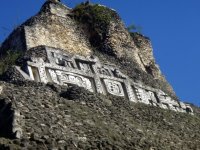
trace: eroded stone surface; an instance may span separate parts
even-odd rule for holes
[[[59,3],[46,2],[41,9],[41,11],[35,16],[26,21],[26,22],[15,30],[8,38],[4,43],[2,49],[6,49],[6,50],[10,49],[21,50],[29,50],[29,49],[37,46],[42,45],[50,46],[66,50],[66,51],[78,54],[84,55],[88,55],[92,52],[92,48],[89,42],[89,39],[85,33],[82,26],[76,22],[73,18],[70,17],[71,9]]]

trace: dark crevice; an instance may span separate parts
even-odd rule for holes
[[[11,103],[6,104],[8,103],[4,102],[6,101],[1,99],[0,102],[0,137],[11,138],[13,138],[12,128],[13,114],[13,110],[11,108]]]

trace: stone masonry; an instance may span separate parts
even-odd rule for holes
[[[82,149],[152,149],[192,149],[199,149],[199,130],[200,124],[196,108],[178,100],[172,88],[162,74],[153,56],[153,52],[150,39],[138,33],[129,33],[120,19],[116,21],[111,21],[106,31],[108,32],[102,49],[94,46],[90,39],[92,33],[89,33],[88,26],[82,22],[78,22],[73,16],[73,9],[67,7],[57,1],[49,0],[42,7],[39,13],[28,20],[13,31],[10,35],[2,44],[0,48],[0,53],[1,57],[6,56],[6,51],[21,51],[22,53],[16,60],[14,65],[9,68],[0,77],[0,149]],[[109,55],[105,50],[111,50],[113,55]],[[94,5],[86,2],[82,5]],[[98,5],[101,8],[106,6]]]
[[[46,52],[46,57],[30,57],[30,61],[27,61],[27,66],[23,68],[20,72],[26,80],[28,75],[30,80],[33,80],[37,82],[42,82],[46,83],[51,82],[61,85],[65,85],[72,84],[77,85],[83,87],[91,92],[96,92],[104,95],[109,94],[116,96],[123,97],[133,102],[139,102],[151,105],[160,107],[165,109],[169,109],[180,112],[184,112],[193,113],[192,109],[190,106],[172,99],[172,98],[162,91],[158,89],[152,88],[143,84],[139,82],[137,83],[132,80],[126,75],[121,72],[116,66],[110,65],[102,65],[97,56],[88,56],[86,57],[78,55],[73,55],[64,51],[63,50],[45,46],[44,45],[42,50]],[[41,46],[38,50],[42,51]],[[34,48],[34,51],[37,51],[37,48]],[[22,74],[23,70],[25,72]],[[23,75],[28,74],[25,76]]]

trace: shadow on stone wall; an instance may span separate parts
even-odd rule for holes
[[[10,138],[14,138],[14,136],[12,132],[12,128],[13,114],[13,110],[11,108],[11,103],[7,103],[6,104],[5,99],[0,99],[0,137]]]

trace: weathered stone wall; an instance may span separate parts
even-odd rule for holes
[[[65,108],[64,104],[64,100],[59,97],[56,92],[52,91],[47,85],[44,89],[44,85],[39,83],[28,83],[27,81],[27,85],[23,83],[23,86],[17,86],[17,85],[1,83],[1,84],[5,85],[3,93],[1,95],[1,99],[6,101],[10,106],[10,111],[13,110],[13,113],[8,113],[7,116],[12,119],[6,124],[11,126],[13,135],[15,133],[15,137],[20,138],[25,138],[29,139],[32,138],[37,139],[43,137],[47,139],[51,136],[54,136],[55,139],[58,135],[60,139],[64,139],[70,134],[66,134],[67,130],[67,115],[65,116],[66,111],[62,110]],[[0,128],[1,130],[6,128]],[[32,86],[28,85],[32,84]],[[6,119],[3,120],[6,121]]]
[[[159,68],[155,61],[153,54],[153,50],[150,39],[140,34],[136,33],[133,33],[131,34],[133,39],[134,43],[136,43],[137,48],[139,49],[138,54],[142,63],[144,67],[146,72],[150,74],[155,78],[157,79],[164,80],[164,77],[163,77]]]
[[[159,79],[166,88],[166,92],[167,91],[172,95],[176,95],[173,89],[169,83],[167,81],[161,72],[161,71],[159,67],[156,63],[153,54],[153,50],[150,39],[147,38],[142,35],[137,33],[131,34],[126,30],[124,25],[122,21],[119,20],[115,22],[111,22],[111,23],[108,29],[108,36],[105,42],[106,47],[112,50],[115,55],[119,58],[124,58],[128,60],[126,61],[132,61],[136,63],[136,64],[135,68],[139,69],[150,75],[155,79]]]
[[[144,67],[146,72],[154,77],[154,79],[157,79],[161,81],[165,84],[166,90],[173,94],[171,95],[176,95],[172,87],[168,82],[162,73],[160,69],[158,63],[157,65],[153,54],[153,50],[151,42],[149,38],[137,33],[131,33],[133,40],[139,50],[138,52],[138,56],[140,59]]]
[[[37,46],[43,45],[50,46],[66,50],[68,52],[76,54],[84,55],[88,55],[92,52],[92,48],[89,42],[89,40],[83,29],[82,25],[78,24],[72,17],[70,17],[71,10],[60,3],[47,2],[43,6],[40,12],[36,15],[25,22],[25,23],[15,30],[3,44],[1,51],[3,50],[12,49],[23,50],[25,51]]]
[[[88,38],[84,32],[81,26],[73,19],[69,16],[71,10],[70,9],[65,7],[60,4],[56,4],[52,3],[48,5],[44,5],[42,9],[40,14],[31,19],[34,21],[30,24],[29,23],[25,24],[25,29],[27,49],[41,45],[44,45],[58,48],[63,49],[69,52],[84,55],[88,55],[91,53],[92,49],[88,40]],[[43,12],[43,8],[44,9],[49,6],[50,7],[48,11],[47,12]]]
[[[138,57],[139,50],[136,45],[132,39],[132,38],[129,33],[125,28],[124,23],[119,20],[116,22],[111,22],[109,27],[108,30],[108,37],[106,40],[106,44],[113,52],[118,58],[125,57],[128,59],[130,59],[136,62],[143,71],[146,71],[144,65],[143,65],[141,60],[139,56]]]
[[[2,101],[5,101],[9,105],[7,113],[8,119],[10,115],[11,118],[6,127],[10,125],[12,133],[20,139],[5,139],[6,135],[0,135],[0,148],[21,149],[103,149],[107,148],[114,149],[133,149],[131,148],[144,149],[154,148],[161,149],[174,149],[181,150],[185,148],[188,150],[199,149],[199,140],[200,136],[199,131],[200,126],[199,117],[185,114],[144,105],[131,103],[127,100],[120,97],[116,97],[109,95],[105,96],[92,93],[82,88],[74,87],[66,87],[53,84],[46,84],[26,81],[24,82],[17,82],[14,84],[9,84],[1,81],[0,84],[4,86],[3,91],[0,96],[0,116],[2,113]],[[4,130],[8,134],[7,129],[1,126],[0,131]],[[5,121],[0,120],[0,124]],[[175,141],[179,141],[178,145]]]

